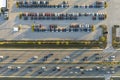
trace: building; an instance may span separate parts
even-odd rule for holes
[[[7,7],[7,0],[0,0],[0,8],[5,7]]]
[[[8,13],[7,4],[7,0],[0,0],[0,14],[2,14],[4,19],[7,20],[8,20]]]
[[[7,0],[0,0],[0,12],[6,11],[7,7]]]

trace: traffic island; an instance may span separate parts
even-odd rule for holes
[[[119,49],[120,47],[120,37],[118,36],[117,35],[117,29],[119,29],[120,27],[120,25],[114,25],[112,28],[112,34],[113,32],[112,37],[112,42],[113,40],[112,44],[115,49]]]
[[[108,34],[107,30],[107,26],[103,24],[104,25],[99,25],[100,28],[102,28],[102,33],[103,35],[99,37],[99,43],[101,48],[105,48],[107,45],[107,34]]]

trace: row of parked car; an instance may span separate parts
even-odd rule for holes
[[[108,15],[105,13],[49,13],[51,12],[47,13],[48,12],[44,13],[39,13],[27,12],[23,12],[19,14],[21,15],[19,16],[34,16],[32,17],[37,16],[46,16],[51,17],[58,16],[65,17],[78,16],[76,17],[85,16],[97,16]]]
[[[103,1],[97,1],[93,4],[89,5],[83,5],[85,6],[79,5],[74,5],[74,8],[106,8],[107,2]]]
[[[76,14],[66,13],[67,14],[59,13],[21,13],[20,15],[20,19],[29,20],[77,20],[78,18]]]
[[[92,32],[94,27],[94,25],[88,25],[90,24],[82,25],[76,24],[72,24],[68,27],[59,27],[58,25],[54,24],[49,25],[49,28],[48,29],[44,27],[40,24],[39,25],[37,24],[35,25],[33,25],[32,28],[34,32],[82,32],[80,31],[88,32]]]
[[[17,7],[20,8],[65,8],[69,7],[68,2],[63,1],[62,3],[53,5],[49,4],[49,1],[30,1],[32,2],[24,1],[17,1],[16,4]]]
[[[104,20],[108,17],[107,16],[106,14],[102,14],[97,16],[96,15],[92,16],[92,20]]]
[[[30,12],[28,13],[21,13],[19,16],[20,19],[29,20],[76,20],[80,17],[84,16],[87,17],[87,16],[91,16],[93,20],[105,20],[107,18],[107,14],[103,13],[34,13]]]
[[[64,1],[60,4],[54,5],[49,4],[49,1],[30,1],[32,2],[24,1],[17,1],[16,4],[18,8],[68,8],[69,6],[68,2]],[[104,1],[96,1],[94,4],[82,6],[76,5],[74,5],[74,8],[105,8],[107,3]]]

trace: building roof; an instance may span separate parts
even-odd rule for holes
[[[0,0],[0,8],[4,7],[8,7],[7,6],[6,3],[7,5],[7,0]]]

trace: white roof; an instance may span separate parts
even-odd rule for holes
[[[18,32],[19,31],[18,27],[14,27],[13,30],[14,32]]]
[[[0,9],[2,7],[6,7],[6,3],[7,4],[6,0],[0,0]]]

